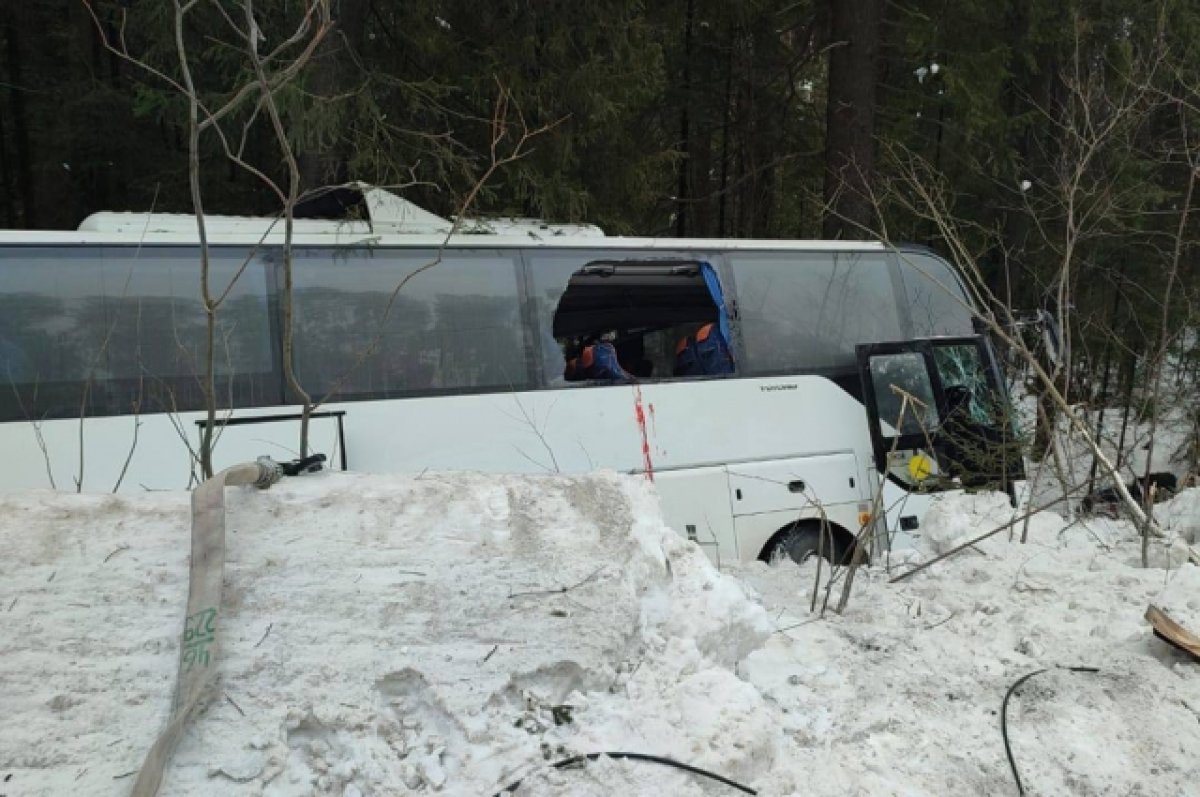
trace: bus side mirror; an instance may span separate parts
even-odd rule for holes
[[[1042,332],[1043,342],[1048,359],[1056,368],[1062,365],[1063,342],[1060,328],[1056,317],[1048,311],[1043,309],[1038,311],[1038,322]]]
[[[1007,331],[1040,356],[1043,356],[1048,364],[1056,368],[1063,364],[1063,354],[1065,346],[1057,316],[1047,310],[1043,309],[1034,312],[1019,313]],[[989,330],[987,323],[975,316],[973,324],[976,334],[987,337]]]

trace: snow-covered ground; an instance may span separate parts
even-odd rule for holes
[[[797,585],[786,573],[799,575],[801,603],[806,605],[816,568],[751,566],[738,574],[756,589],[780,626],[806,623],[750,655],[742,670],[784,715],[783,725],[801,752],[793,767],[820,775],[802,793],[938,795],[1016,793],[1000,734],[999,713],[1005,692],[1019,677],[1044,667],[1055,668],[1026,683],[1009,704],[1009,736],[1024,785],[1030,794],[1196,794],[1200,776],[1200,665],[1154,638],[1142,616],[1151,601],[1200,631],[1200,568],[1180,565],[1183,552],[1154,546],[1160,569],[1141,569],[1139,548],[1128,525],[1108,521],[1068,525],[1055,515],[1041,514],[1032,521],[1027,545],[1012,540],[1006,531],[898,584],[880,568],[858,581],[846,614],[817,621],[795,610]],[[926,554],[937,554],[1011,519],[1012,511],[1003,495],[949,497],[934,505],[920,542]],[[1076,673],[1057,667],[1098,666],[1097,674]]]
[[[1149,473],[1171,473],[1182,487],[1196,478],[1197,430],[1193,409],[1195,389],[1189,381],[1178,383],[1164,378],[1164,389],[1159,403],[1163,410],[1154,427],[1152,446],[1150,419],[1136,411],[1126,413],[1120,408],[1095,409],[1074,408],[1091,435],[1098,439],[1101,451],[1117,469],[1126,485],[1142,479]],[[1071,487],[1069,507],[1077,508],[1089,489],[1096,490],[1111,486],[1112,480],[1099,464],[1093,470],[1093,450],[1074,429],[1070,421],[1060,415],[1058,419],[1059,461],[1048,452],[1043,463],[1026,463],[1034,506],[1052,506],[1063,498],[1064,485]],[[1012,385],[1018,426],[1026,440],[1034,439],[1037,413],[1037,400],[1027,392],[1023,384]]]
[[[1141,569],[1132,528],[1113,521],[1067,524],[1051,514],[1035,517],[1024,546],[1004,532],[900,583],[888,583],[916,558],[860,572],[846,613],[809,614],[816,565],[741,565],[717,572],[696,548],[663,526],[651,486],[626,476],[514,477],[438,473],[413,477],[325,474],[286,481],[268,491],[231,490],[220,687],[186,732],[164,780],[163,794],[491,794],[520,778],[523,795],[736,795],[731,787],[655,764],[602,759],[582,769],[551,770],[547,764],[580,752],[629,751],[667,756],[706,769],[768,794],[875,795],[1014,794],[998,717],[1005,694],[1018,677],[1047,666],[1011,698],[1007,716],[1014,757],[1030,794],[1195,794],[1200,783],[1200,664],[1153,637],[1142,616],[1150,601],[1200,631],[1200,569],[1183,563],[1179,550],[1155,545],[1155,568]],[[169,712],[186,591],[190,518],[184,493],[131,498],[25,493],[0,500],[0,795],[123,794]],[[923,525],[919,556],[929,557],[1012,517],[1004,498],[983,494],[943,499]],[[1200,527],[1200,493],[1187,491],[1158,513],[1181,535]],[[1058,669],[1081,665],[1100,668],[1095,674]]]

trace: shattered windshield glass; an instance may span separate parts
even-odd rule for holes
[[[968,410],[972,421],[983,424],[994,424],[994,401],[977,345],[970,343],[949,345],[935,346],[934,351],[935,364],[944,389],[959,387],[967,389]]]

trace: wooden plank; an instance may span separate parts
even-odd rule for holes
[[[1150,605],[1147,609],[1145,616],[1152,626],[1156,636],[1179,649],[1191,654],[1195,658],[1200,659],[1200,637],[1181,626],[1157,607]]]

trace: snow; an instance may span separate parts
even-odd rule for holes
[[[1171,570],[1139,568],[1139,546],[1129,525],[1108,520],[1070,524],[1046,512],[1033,517],[1027,544],[1019,544],[1020,527],[1001,533],[900,583],[890,584],[882,567],[859,578],[847,613],[796,627],[749,656],[746,673],[790,718],[787,729],[804,749],[797,766],[843,773],[841,788],[866,794],[1006,794],[1015,792],[1000,738],[998,713],[1006,690],[1022,675],[1043,668],[1054,668],[1026,683],[1009,705],[1009,731],[1022,780],[1031,794],[1192,794],[1200,772],[1200,665],[1153,637],[1142,616],[1148,603],[1156,603],[1180,620],[1200,606],[1200,569],[1175,563]],[[1003,495],[952,496],[938,501],[923,522],[922,552],[928,557],[1011,520],[1012,511]],[[785,627],[812,619],[793,608],[807,605],[816,567],[751,567],[741,574]],[[800,588],[789,593],[781,582],[790,568]],[[1098,666],[1100,673],[1075,673],[1058,667]],[[836,794],[837,784],[823,784],[806,793]],[[892,568],[903,573],[912,563]]]
[[[1014,755],[1030,794],[1189,793],[1200,777],[1200,664],[1153,637],[1142,615],[1151,601],[1194,630],[1200,630],[1200,572],[1171,547],[1155,543],[1152,568],[1141,568],[1135,531],[1123,522],[1034,516],[1022,545],[1020,524],[895,584],[888,579],[1012,518],[1003,496],[962,494],[939,499],[922,525],[918,551],[860,571],[845,614],[809,609],[816,565],[738,565],[719,573],[696,547],[663,525],[652,484],[608,472],[576,477],[427,473],[418,477],[323,474],[288,480],[268,491],[230,490],[220,688],[189,726],[165,777],[162,794],[491,794],[521,778],[520,795],[734,794],[730,788],[672,768],[606,759],[561,772],[546,765],[581,752],[628,751],[668,756],[752,786],[762,794],[1014,794],[999,728],[1000,701],[1018,677],[1048,666],[1012,696],[1007,714]],[[133,498],[31,492],[0,497],[0,782],[5,794],[123,794],[169,712],[186,594],[189,520],[187,494],[155,493]],[[1187,490],[1159,510],[1181,537],[1200,527],[1200,491]],[[1078,665],[1099,667],[1098,674],[1058,669]]]
[[[488,793],[542,765],[559,750],[654,750],[724,772],[748,772],[776,735],[764,700],[730,669],[771,631],[766,614],[684,540],[662,525],[652,493],[643,483],[610,475],[545,479],[428,473],[420,478],[327,475],[288,481],[267,492],[230,490],[221,692],[189,730],[165,779],[163,793],[343,793],[352,786],[365,794],[438,788],[457,793]],[[0,738],[0,763],[24,794],[121,791],[124,774],[134,770],[168,714],[186,589],[189,516],[186,494],[155,494],[135,499],[36,493],[0,498],[0,536],[7,552],[0,574],[12,610],[0,614],[6,726]],[[679,794],[699,793],[688,775],[638,768],[629,776],[679,786]],[[670,730],[681,717],[698,730],[693,736]],[[621,781],[595,767],[597,784]]]
[[[1188,489],[1154,509],[1155,516],[1167,532],[1191,543],[1200,543],[1200,489]]]
[[[1092,434],[1100,426],[1099,447],[1109,461],[1119,465],[1118,471],[1127,485],[1145,477],[1147,473],[1169,473],[1175,476],[1179,486],[1185,486],[1196,478],[1193,446],[1197,430],[1187,404],[1176,395],[1164,400],[1165,407],[1155,427],[1152,447],[1149,420],[1132,412],[1123,423],[1123,410],[1112,408],[1100,411],[1076,410]],[[1026,464],[1032,506],[1048,506],[1063,500],[1063,484],[1072,485],[1067,509],[1077,510],[1089,488],[1099,491],[1113,484],[1101,466],[1092,469],[1093,455],[1091,447],[1072,429],[1069,419],[1060,416],[1058,420],[1058,441],[1062,467],[1061,477],[1051,452],[1047,452],[1044,463]],[[1034,437],[1037,400],[1025,390],[1025,385],[1018,383],[1013,388],[1018,425],[1027,440]]]

